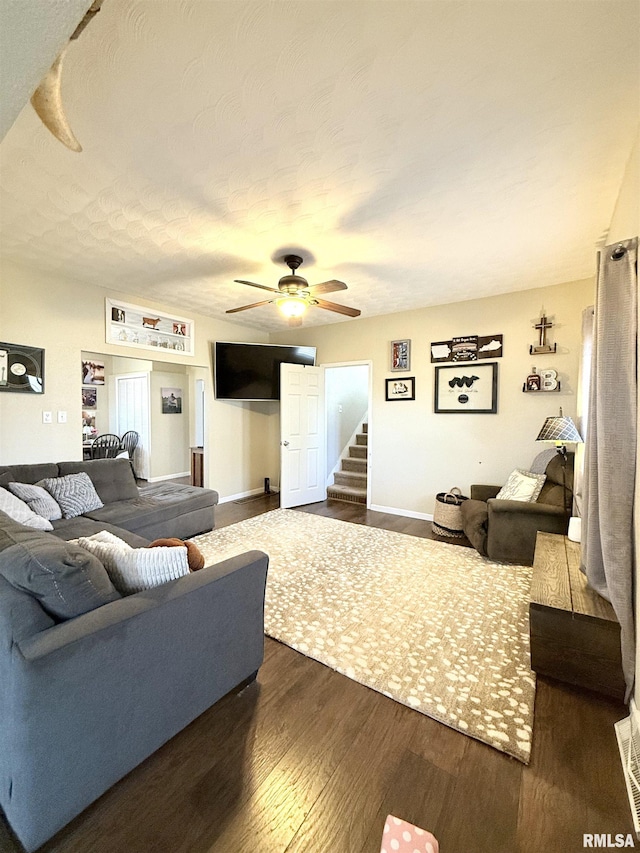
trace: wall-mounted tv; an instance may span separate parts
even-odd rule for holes
[[[222,342],[216,340],[214,358],[215,399],[238,400],[280,400],[280,364],[285,363],[315,366],[316,348],[314,347]]]

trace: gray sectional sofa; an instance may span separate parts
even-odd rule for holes
[[[61,463],[56,466],[11,466],[0,471],[24,483],[53,475],[86,470],[105,504],[104,508],[77,518],[58,521],[52,534],[24,526],[0,511],[0,804],[12,830],[28,852],[36,849],[127,773],[229,691],[255,677],[263,659],[264,601],[268,556],[253,550],[145,591],[123,597],[116,593],[97,558],[67,540],[107,528],[136,548],[159,536],[185,537],[212,526],[216,492],[148,487],[134,491],[124,469],[131,471],[128,460],[97,460],[85,463]],[[65,605],[98,594],[107,602],[69,619],[50,603],[58,581],[47,584],[52,566],[66,584],[68,573],[80,580],[65,599]]]
[[[168,482],[161,482],[138,487],[127,458],[69,462],[0,466],[0,483],[4,474],[19,482],[33,484],[43,479],[84,472],[88,474],[104,506],[78,517],[53,522],[55,534],[66,540],[93,534],[102,529],[111,530],[134,546],[142,544],[135,536],[150,540],[163,537],[175,537],[183,539],[211,530],[214,526],[214,513],[219,494],[213,490]],[[135,535],[129,538],[122,531]]]

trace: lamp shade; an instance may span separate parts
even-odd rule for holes
[[[291,295],[278,300],[277,298],[276,303],[280,311],[287,317],[301,317],[304,313],[307,307],[307,303],[305,299],[299,296]]]
[[[583,440],[578,431],[573,421],[570,417],[559,415],[561,416],[548,417],[545,421],[537,437],[536,441],[572,442],[581,444]]]

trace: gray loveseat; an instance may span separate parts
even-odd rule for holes
[[[108,528],[136,547],[147,543],[140,530],[151,536],[176,534],[161,508],[147,506],[143,498],[124,498],[149,511],[143,518],[116,512],[117,501],[104,505],[109,517],[136,527],[135,532],[88,517],[58,522],[53,534],[19,524],[0,511],[0,804],[13,831],[28,852],[36,849],[128,772],[229,691],[255,677],[263,658],[264,600],[268,556],[253,550],[148,590],[123,597],[115,591],[98,559],[66,539]],[[60,616],[58,599],[87,611],[68,619]],[[68,584],[68,594],[59,595],[60,580]],[[199,508],[194,506],[191,524],[198,518]],[[28,472],[13,467],[12,473],[23,476]],[[89,609],[97,598],[108,602]]]

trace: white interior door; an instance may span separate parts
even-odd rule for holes
[[[130,430],[136,430],[140,436],[139,442],[134,453],[134,467],[137,478],[148,479],[150,474],[150,444],[149,373],[119,375],[115,377],[116,387],[116,419],[117,427],[116,431],[119,436]]]
[[[326,500],[325,458],[326,448],[324,402],[324,368],[282,363],[281,368],[281,409],[280,414],[281,442],[281,479],[280,506],[286,508]]]

